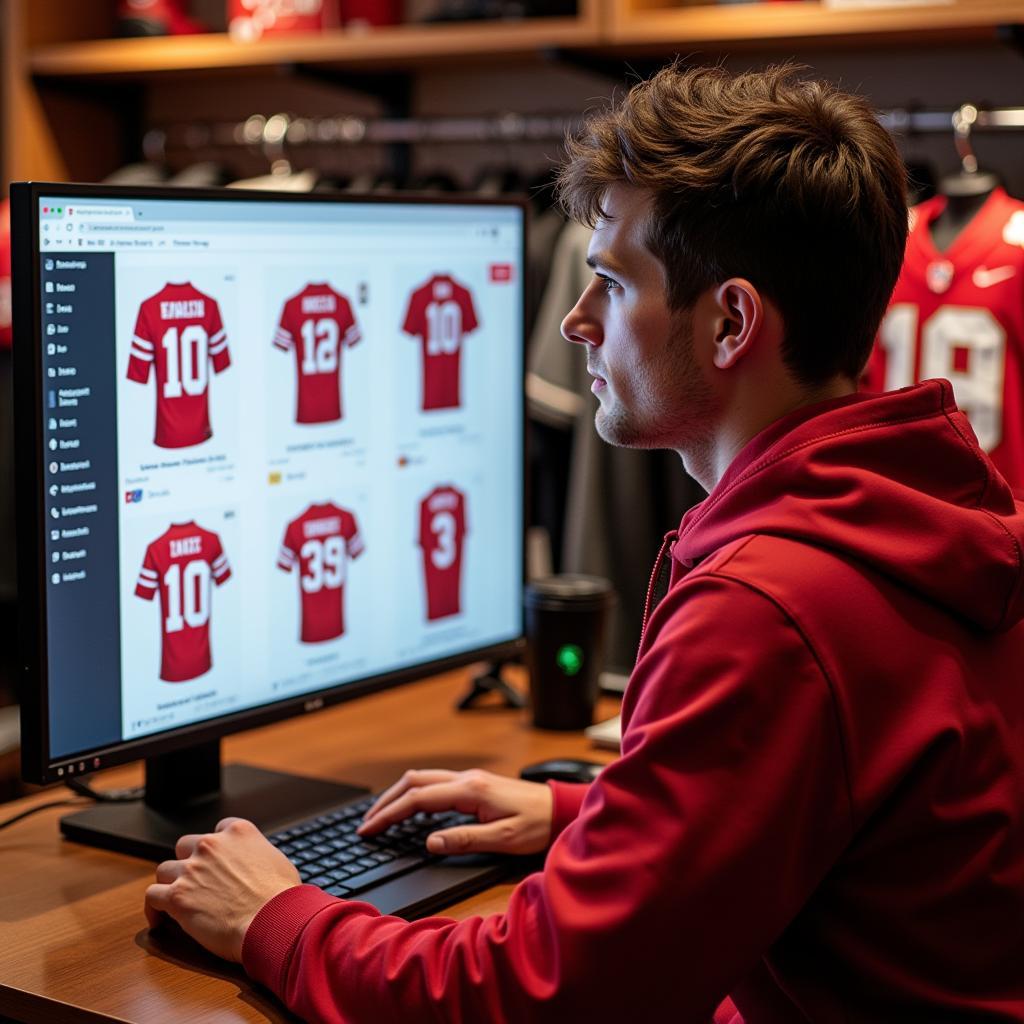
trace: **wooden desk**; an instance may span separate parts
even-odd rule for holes
[[[291,1021],[295,1019],[264,991],[252,985],[241,970],[205,953],[189,940],[150,936],[142,913],[144,891],[153,876],[154,864],[61,840],[57,818],[71,808],[53,808],[0,831],[0,1015],[28,1023],[75,1024],[86,1021],[191,1022]],[[383,789],[409,767],[483,768],[512,775],[524,764],[559,755],[608,760],[614,755],[593,749],[580,733],[545,733],[531,728],[527,712],[492,708],[457,714],[452,705],[468,684],[468,673],[462,671],[370,696],[319,713],[225,739],[224,758]],[[457,918],[503,910],[513,885],[507,882],[452,907],[447,913]],[[93,780],[98,788],[140,784],[140,764],[103,772]],[[68,795],[67,789],[55,788],[0,807],[0,821],[30,807]],[[602,697],[597,718],[611,717],[618,709],[616,700]]]

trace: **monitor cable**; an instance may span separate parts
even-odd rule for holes
[[[96,802],[107,803],[133,802],[143,799],[145,791],[144,787],[106,790],[95,790],[81,779],[70,779],[66,781],[67,787],[80,796]],[[66,806],[80,807],[84,805],[81,799],[62,799],[48,802],[29,809],[0,822],[0,830],[34,814],[51,808]]]

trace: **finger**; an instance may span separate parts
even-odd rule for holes
[[[220,820],[215,827],[215,832],[223,832],[235,823],[242,823],[256,827],[252,822],[247,819],[231,816]]]
[[[184,868],[184,862],[179,860],[169,860],[163,862],[156,867],[156,882],[164,884],[168,884],[180,877]]]
[[[371,819],[366,819],[358,831],[362,834],[372,835],[420,811],[431,812],[455,810],[466,813],[475,813],[476,801],[466,784],[460,780],[450,782],[442,782],[410,790],[385,807]]]
[[[405,772],[401,778],[378,797],[376,801],[364,815],[363,821],[367,821],[381,810],[411,788],[420,786],[449,781],[455,777],[457,773],[453,771],[440,769],[428,769],[426,770],[412,770]]]
[[[468,825],[442,830],[432,833],[427,837],[426,846],[429,853],[446,855],[481,852],[513,852],[515,831],[509,819],[502,819],[485,824]]]
[[[190,834],[180,837],[175,846],[175,857],[180,860],[185,860],[193,854],[198,843],[203,838],[203,834]]]
[[[158,910],[148,902],[148,898],[144,903],[144,912],[150,929],[156,928],[165,920],[166,916],[163,912]]]
[[[144,904],[146,915],[152,926],[159,922],[160,918],[166,914],[170,917],[170,884],[154,883],[147,887]]]

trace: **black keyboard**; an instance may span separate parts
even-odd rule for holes
[[[439,829],[476,820],[473,816],[453,812],[442,814],[419,813],[373,837],[358,836],[355,831],[376,797],[370,796],[335,810],[268,835],[268,839],[296,865],[303,882],[317,886],[335,896],[350,897],[428,864],[439,862],[441,858],[428,852],[424,844],[428,834]]]

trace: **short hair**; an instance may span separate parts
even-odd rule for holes
[[[647,246],[666,268],[670,309],[688,309],[701,293],[732,276],[746,277],[776,305],[785,323],[784,363],[797,380],[812,387],[840,374],[859,377],[900,271],[907,235],[906,169],[893,141],[864,98],[844,93],[828,83],[800,79],[803,68],[788,64],[736,75],[720,67],[684,67],[679,60],[636,85],[619,101],[586,117],[579,131],[567,138],[567,159],[559,171],[556,194],[567,215],[592,227],[606,214],[601,203],[610,185],[625,183],[651,192],[652,212],[647,229]]]

